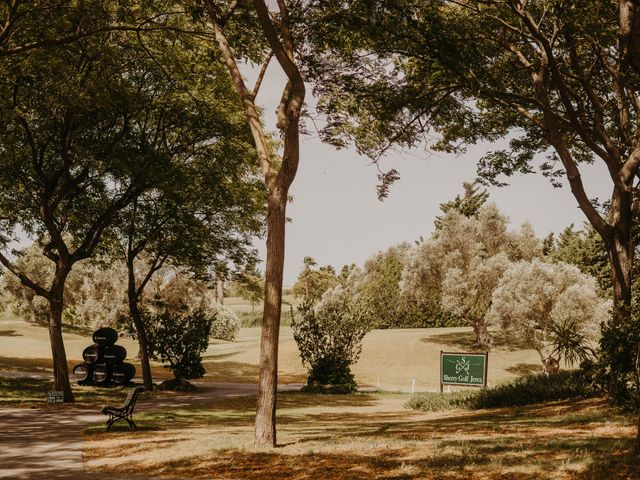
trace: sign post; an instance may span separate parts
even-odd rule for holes
[[[440,391],[443,392],[443,385],[471,386],[486,387],[487,383],[488,353],[473,353],[445,352],[441,351],[440,358]]]

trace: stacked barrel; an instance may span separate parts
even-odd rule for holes
[[[111,328],[103,327],[93,333],[93,344],[85,348],[82,355],[84,362],[74,367],[73,373],[79,385],[88,385],[108,387],[115,385],[127,385],[135,375],[135,368],[132,364],[124,362],[128,353],[125,348],[116,344],[118,337],[117,331]]]

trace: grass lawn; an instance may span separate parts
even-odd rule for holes
[[[365,336],[361,358],[353,368],[357,383],[364,386],[374,386],[379,384],[381,389],[389,391],[409,391],[414,378],[416,382],[416,391],[433,390],[439,388],[439,351],[469,351],[474,338],[471,328],[373,330]],[[0,322],[0,370],[51,372],[51,353],[47,328],[26,323],[6,315]],[[205,380],[226,382],[257,383],[259,355],[260,327],[241,329],[235,342],[212,340],[204,356],[204,365],[207,371]],[[518,345],[509,345],[501,332],[495,331],[496,347],[490,352],[488,381],[491,386],[527,373],[532,373],[540,370],[540,362],[536,352]],[[284,325],[281,329],[279,348],[279,365],[280,383],[303,383],[306,379],[306,371],[301,362],[291,328]],[[82,350],[92,342],[90,330],[66,329],[64,331],[65,346],[70,368],[81,361]],[[128,361],[137,366],[138,379],[141,369],[135,358],[138,348],[136,341],[122,336],[117,342],[128,350]],[[159,380],[171,377],[171,373],[158,364],[152,364],[154,379]]]
[[[122,427],[114,433],[104,434],[102,426],[86,429],[83,455],[86,469],[93,472],[196,478],[368,479],[372,478],[403,479],[423,478],[444,479],[578,479],[640,478],[640,460],[628,454],[634,434],[633,419],[607,407],[602,399],[562,402],[520,408],[473,411],[455,410],[422,414],[403,407],[407,396],[399,394],[366,394],[334,396],[287,393],[279,396],[279,448],[271,452],[252,449],[254,397],[220,401],[207,405],[138,414],[136,420],[141,429],[131,433]]]

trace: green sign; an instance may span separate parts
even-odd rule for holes
[[[62,391],[49,391],[48,394],[47,399],[47,403],[64,403],[64,392]]]
[[[487,368],[488,353],[463,353],[441,352],[441,385],[481,386],[482,387],[486,386]]]

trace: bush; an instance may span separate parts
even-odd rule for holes
[[[207,349],[209,334],[214,318],[200,309],[190,313],[171,312],[167,310],[157,314],[146,312],[144,320],[147,328],[149,355],[153,358],[163,363],[165,368],[171,369],[176,380],[200,378],[205,374],[201,354]]]
[[[240,328],[240,320],[234,312],[227,308],[221,305],[218,305],[215,313],[210,332],[210,336],[214,338],[223,340],[234,341]]]
[[[351,287],[347,286],[337,286],[325,293],[319,305],[315,306],[309,301],[303,303],[299,309],[300,318],[292,321],[293,333],[303,361],[309,371],[306,391],[319,391],[329,393],[350,393],[358,390],[350,367],[358,358],[361,351],[363,338],[369,329],[366,308],[352,292]]]
[[[458,408],[469,408],[469,399],[477,395],[478,391],[459,391],[450,393],[428,392],[412,394],[408,401],[405,403],[405,407],[422,411],[437,411]]]
[[[462,391],[449,394],[445,393],[421,393],[412,395],[406,404],[406,407],[423,411],[434,411],[455,408],[481,409],[519,406],[575,398],[588,398],[598,395],[598,391],[590,383],[589,375],[583,370],[562,371],[551,374],[539,374],[520,377],[510,382],[486,389],[473,391]]]

